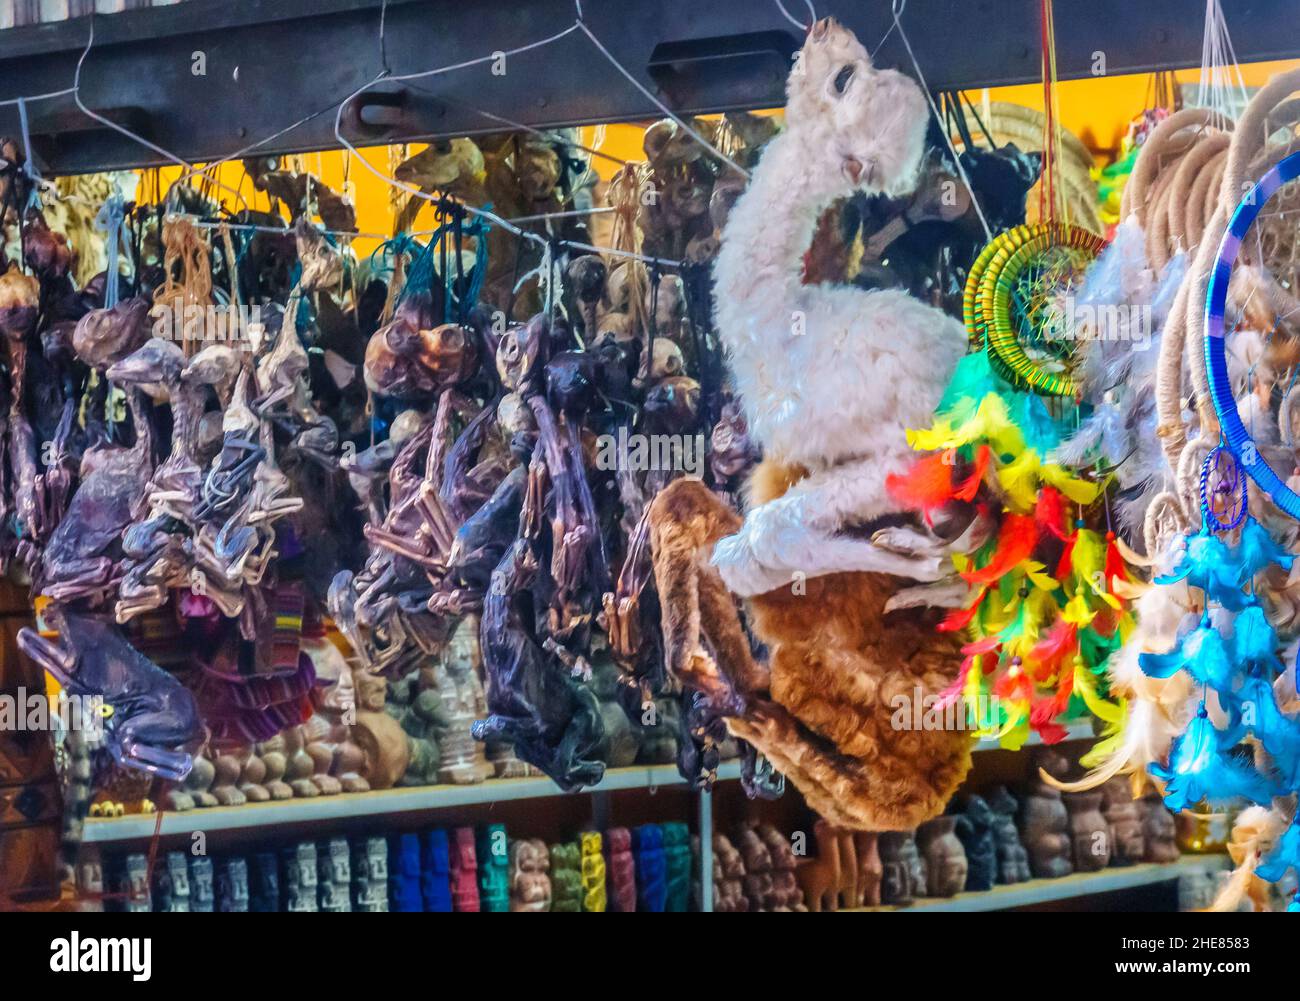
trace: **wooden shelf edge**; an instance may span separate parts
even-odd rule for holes
[[[198,830],[205,832],[253,829],[280,825],[387,816],[500,802],[557,797],[568,795],[596,794],[633,789],[654,789],[686,786],[673,764],[610,769],[600,784],[573,794],[565,793],[545,776],[510,779],[495,779],[472,785],[442,785],[402,788],[274,802],[166,813],[162,820],[160,836],[186,835]],[[89,818],[84,825],[84,842],[103,844],[146,840],[153,837],[157,824],[157,814],[136,814],[115,818]],[[734,760],[722,762],[717,773],[718,782],[739,779],[740,762]]]

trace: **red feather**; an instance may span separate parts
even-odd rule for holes
[[[1126,582],[1130,580],[1127,565],[1115,542],[1114,532],[1108,532],[1104,572],[1108,590],[1113,594],[1115,579]]]
[[[1068,518],[1063,495],[1053,487],[1047,486],[1040,489],[1034,514],[1040,525],[1053,535],[1062,540],[1066,538],[1064,530]]]
[[[961,576],[972,584],[987,585],[999,579],[1030,556],[1037,541],[1038,533],[1034,518],[1028,515],[1006,514],[999,531],[998,545],[989,563],[981,569],[964,571]]]
[[[1034,675],[1041,681],[1045,681],[1058,674],[1067,656],[1072,658],[1078,649],[1078,630],[1075,624],[1059,619],[1049,631],[1030,651],[1029,658],[1034,667]]]
[[[982,482],[991,460],[991,449],[986,445],[980,445],[975,454],[972,472],[954,488],[953,495],[956,499],[970,501],[974,499]]]
[[[939,694],[937,702],[940,708],[946,708],[950,705],[954,704],[963,691],[967,679],[976,657],[972,654],[964,659],[955,680]]]
[[[890,474],[886,480],[887,490],[898,503],[910,509],[926,511],[939,507],[953,499],[953,465],[948,453],[941,452],[918,460],[905,474]]]
[[[1068,537],[1057,567],[1055,575],[1058,581],[1064,581],[1069,577],[1072,571],[1072,552],[1078,537],[1077,530]]]

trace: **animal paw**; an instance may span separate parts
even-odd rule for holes
[[[747,597],[765,593],[790,583],[791,579],[788,573],[778,568],[769,567],[762,564],[755,553],[746,530],[742,529],[738,534],[722,538],[716,543],[711,560],[729,590],[738,596]]]

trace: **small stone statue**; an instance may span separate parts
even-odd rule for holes
[[[322,843],[317,847],[318,870],[318,904],[320,912],[335,913],[351,912],[351,871],[350,858],[351,854],[346,838],[336,837]]]
[[[1139,802],[1142,818],[1142,828],[1145,845],[1145,862],[1170,863],[1178,860],[1181,854],[1176,841],[1176,823],[1173,816],[1165,806],[1159,794],[1154,790],[1148,790]]]
[[[485,912],[508,912],[510,908],[510,891],[509,848],[505,825],[498,823],[488,825],[481,830],[477,847],[478,875],[480,895],[480,909]]]
[[[152,902],[154,910],[171,913],[190,911],[190,884],[186,854],[181,851],[171,851],[166,854],[162,865],[155,868],[152,891]]]
[[[215,883],[213,860],[205,856],[194,856],[189,859],[190,908],[192,912],[212,913],[215,909]]]
[[[638,896],[638,911],[663,912],[667,907],[668,871],[661,827],[655,824],[643,824],[634,830],[634,856],[636,863],[636,876]]]
[[[958,817],[951,815],[934,818],[922,824],[917,831],[917,848],[926,861],[927,885],[927,895],[933,897],[951,897],[965,889],[968,872],[968,863],[963,845],[955,832]]]
[[[874,832],[855,832],[854,837],[859,876],[858,880],[861,906],[874,907],[881,905],[881,888],[883,868],[878,848],[878,834]]]
[[[964,797],[957,818],[955,832],[965,850],[968,867],[965,891],[988,891],[997,883],[998,871],[998,847],[994,831],[995,815],[985,798],[976,794]]]
[[[468,827],[458,827],[453,832],[450,846],[451,876],[450,880],[453,909],[458,912],[480,912],[480,899],[477,881],[477,861],[474,831]]]
[[[152,911],[152,903],[149,882],[147,857],[143,854],[135,853],[127,855],[124,861],[122,876],[119,881],[119,892],[125,895],[126,900],[124,910],[131,913],[148,912]]]
[[[316,912],[318,908],[318,895],[317,891],[318,875],[316,847],[313,842],[305,841],[282,850],[282,882],[285,901],[285,910],[289,912]]]
[[[1111,865],[1126,866],[1141,862],[1145,854],[1145,847],[1140,809],[1132,794],[1131,780],[1124,776],[1116,776],[1109,780],[1101,787],[1102,797],[1102,810],[1110,829]]]
[[[772,911],[806,911],[801,890],[795,875],[797,864],[790,839],[769,823],[761,823],[756,828],[757,834],[766,847],[771,860],[772,874]],[[862,861],[859,856],[859,874],[861,870]]]
[[[394,838],[390,844],[390,853],[388,865],[390,911],[402,913],[420,912],[428,909],[422,894],[421,845],[419,835],[408,833]]]
[[[714,911],[721,913],[744,912],[751,908],[744,892],[745,869],[742,855],[725,835],[715,834],[713,839],[714,855]]]
[[[997,786],[987,792],[986,799],[993,813],[992,830],[996,845],[997,857],[997,882],[1004,885],[1030,880],[1031,876],[1028,854],[1021,840],[1016,821],[1020,804],[1005,786]]]
[[[388,912],[388,880],[387,847],[383,838],[377,837],[357,838],[351,845],[351,873],[353,910],[359,912]]]
[[[469,615],[459,621],[441,654],[421,671],[426,675],[425,687],[434,687],[441,697],[445,723],[437,729],[437,741],[442,756],[437,781],[456,784],[472,784],[482,782],[496,773],[494,766],[488,762],[483,744],[473,739],[470,730],[473,722],[488,715],[481,679],[482,666],[478,635],[478,617]]]
[[[926,891],[925,860],[920,856],[912,832],[881,832],[878,843],[882,867],[881,902],[888,905],[908,905],[918,896],[923,896]]]
[[[584,912],[604,912],[607,908],[606,871],[601,833],[596,831],[582,832],[579,840]]]
[[[773,876],[773,864],[769,849],[752,826],[745,825],[736,833],[733,843],[743,858],[745,871],[744,891],[752,910],[765,912],[775,910],[776,903]]]
[[[249,911],[254,912],[278,912],[280,908],[280,893],[279,864],[276,854],[272,852],[262,852],[255,855],[253,872],[249,887]]]
[[[217,904],[219,912],[246,912],[250,910],[250,893],[248,863],[243,857],[230,857],[221,861],[218,867],[216,881]]]
[[[549,852],[551,867],[552,899],[552,912],[582,912],[582,883],[580,853],[579,846],[574,842],[551,844]]]
[[[539,839],[517,839],[510,844],[510,911],[515,912],[546,912],[551,909],[552,889],[549,873],[550,865],[549,853],[544,842]]]
[[[1035,777],[1030,783],[1021,804],[1020,825],[1022,839],[1029,856],[1031,871],[1035,878],[1057,878],[1070,874],[1073,870],[1070,858],[1071,840],[1069,830],[1069,817],[1060,791],[1040,779],[1035,768]],[[1050,750],[1035,757],[1035,764],[1057,778],[1062,778],[1068,766],[1065,758],[1058,752]]]
[[[1096,872],[1107,867],[1111,857],[1110,826],[1101,812],[1102,794],[1100,790],[1065,794],[1064,800],[1069,816],[1073,867],[1076,872]]]
[[[631,831],[625,827],[616,827],[606,830],[604,837],[606,861],[608,910],[615,912],[634,912],[636,908],[636,890],[635,863],[632,853]]]
[[[445,830],[436,829],[429,832],[421,839],[420,872],[420,888],[425,912],[446,913],[454,910],[451,887],[451,849],[448,834]]]

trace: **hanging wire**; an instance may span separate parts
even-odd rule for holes
[[[976,193],[950,137],[942,115],[936,105],[932,94],[901,21],[901,17],[906,5],[906,0],[895,0],[891,11],[895,26],[904,45],[920,82],[921,88],[952,156],[957,170],[967,189],[987,240],[991,242],[993,238],[993,232],[981,207]]]
[[[782,2],[782,0],[773,0],[785,19],[794,25],[806,31],[811,29],[818,19],[811,0],[804,0],[811,18],[807,26],[791,15]]]

